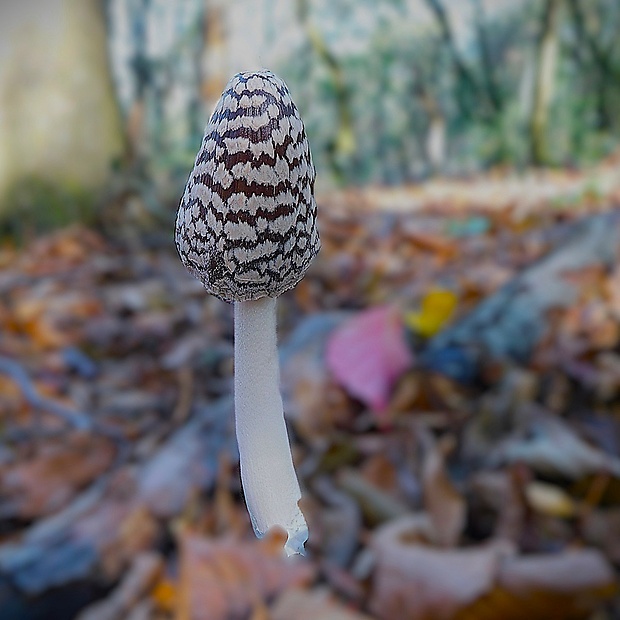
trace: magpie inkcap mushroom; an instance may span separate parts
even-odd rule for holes
[[[279,371],[276,335],[276,297],[295,286],[302,278],[320,247],[314,195],[315,171],[303,123],[285,83],[270,71],[238,73],[229,81],[209,121],[177,214],[175,241],[181,260],[189,271],[202,282],[208,292],[234,305],[235,339],[235,418],[244,496],[255,532],[260,538],[274,525],[286,530],[288,537],[285,550],[288,554],[301,553],[307,536],[307,526],[298,504],[301,495],[292,460],[279,388]]]

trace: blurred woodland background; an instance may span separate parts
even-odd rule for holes
[[[1,0],[0,9],[0,616],[4,620],[167,620],[560,619],[620,619],[620,141],[620,1],[604,0]],[[280,300],[282,390],[311,535],[307,557],[291,562],[280,557],[281,540],[255,541],[240,492],[232,406],[232,312],[185,272],[173,245],[173,219],[210,113],[231,74],[265,66],[286,80],[304,119],[315,163],[322,251],[302,283]]]
[[[619,138],[620,58],[617,41],[620,8],[615,0],[497,1],[444,2],[404,0],[323,2],[318,0],[209,2],[198,0],[121,0],[76,2],[3,2],[1,44],[0,190],[4,226],[23,224],[25,209],[35,225],[86,215],[95,207],[131,193],[149,215],[167,217],[183,186],[212,107],[230,76],[236,71],[267,66],[281,74],[293,92],[304,117],[322,187],[419,182],[434,175],[460,176],[501,167],[521,170],[530,165],[575,168],[595,164],[613,152]]]

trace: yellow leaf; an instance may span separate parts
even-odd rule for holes
[[[156,585],[151,593],[151,596],[154,601],[156,606],[159,610],[171,613],[174,611],[177,599],[177,587],[173,582],[163,577]]]
[[[554,517],[567,518],[574,516],[576,509],[575,503],[569,495],[559,487],[550,484],[537,481],[533,481],[525,487],[525,495],[530,507],[540,513]]]
[[[452,316],[457,304],[457,297],[452,291],[438,288],[429,291],[423,298],[420,311],[407,313],[405,317],[405,322],[407,326],[417,333],[425,337],[431,337],[440,331]]]

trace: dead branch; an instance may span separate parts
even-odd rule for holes
[[[74,409],[69,408],[57,401],[45,397],[40,394],[23,366],[14,360],[0,355],[0,372],[16,383],[28,404],[36,410],[44,411],[60,419],[76,430],[100,434],[125,447],[126,440],[123,434],[117,429],[111,426],[92,419],[89,415]]]
[[[554,309],[566,309],[578,299],[579,289],[567,276],[572,272],[594,265],[609,268],[616,264],[620,239],[620,219],[617,213],[593,216],[577,222],[559,245],[540,260],[524,270],[495,293],[487,298],[459,321],[433,338],[422,358],[422,363],[427,367],[464,382],[476,381],[485,362],[492,360],[525,363],[548,328],[548,312]]]

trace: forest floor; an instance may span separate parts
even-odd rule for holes
[[[152,245],[135,236],[130,244],[75,225],[0,252],[0,605],[2,620],[273,619],[572,619],[609,620],[620,617],[618,578],[620,555],[620,183],[617,157],[592,172],[530,173],[522,178],[493,175],[470,181],[435,181],[416,188],[352,190],[323,195],[319,201],[322,250],[303,282],[280,299],[279,312],[283,395],[310,533],[306,558],[282,558],[280,535],[256,541],[241,497],[232,409],[232,308],[210,296],[185,272],[171,243]]]

